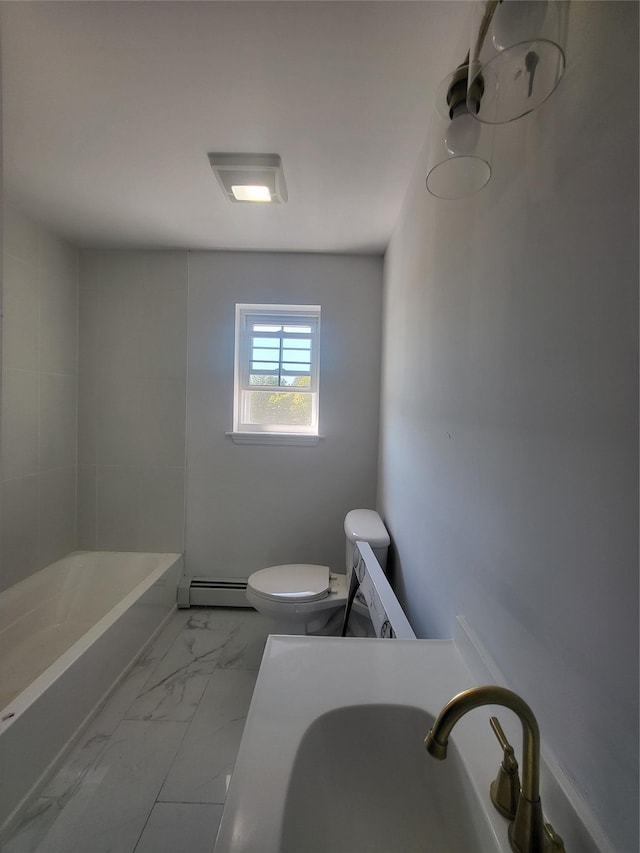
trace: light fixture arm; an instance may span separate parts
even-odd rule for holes
[[[484,44],[490,25],[498,6],[503,0],[487,0],[485,8],[485,12],[480,25],[476,45],[475,53],[478,55]],[[469,59],[469,52],[467,55],[467,63]]]
[[[564,46],[566,34],[567,4],[564,0],[479,0],[474,4],[470,41],[468,111],[482,123],[501,124],[520,118],[538,108],[555,90],[565,70]],[[482,95],[480,101],[474,88],[477,80],[481,81]]]
[[[466,101],[469,112],[477,115],[484,88],[482,77],[478,75],[473,82],[469,92],[468,87],[468,68],[470,57],[470,51],[468,51],[464,60],[458,67],[460,74],[455,77],[447,93],[447,102],[449,106],[449,117],[453,119],[462,101]],[[481,50],[495,12],[502,0],[487,0],[484,15],[480,25],[476,46],[476,55]],[[464,69],[464,76],[461,70]]]

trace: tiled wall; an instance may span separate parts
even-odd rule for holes
[[[185,462],[186,337],[188,256],[186,252],[158,251],[84,251],[80,253],[80,307],[78,463],[78,547],[85,549],[182,552],[183,546]]]
[[[5,206],[3,212],[3,310],[0,484],[2,491],[2,519],[0,588],[6,588],[74,549],[76,544],[76,444],[78,305],[77,251],[16,211]]]

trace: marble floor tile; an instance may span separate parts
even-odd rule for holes
[[[218,668],[258,669],[268,633],[269,623],[254,611],[235,608],[194,609],[174,642],[159,662],[126,714],[126,719],[187,721],[192,719],[212,673]]]
[[[217,665],[222,668],[253,669],[259,669],[268,635],[274,632],[274,624],[271,620],[252,610],[230,609],[218,609],[217,620],[218,630],[227,630],[227,639]]]
[[[132,853],[153,807],[164,778],[186,732],[187,723],[123,721],[115,731],[96,766],[86,773],[77,789],[64,807],[37,849],[39,853]]]
[[[156,803],[134,853],[211,853],[215,840],[222,812],[222,806],[214,804],[174,803]]]
[[[128,672],[109,697],[87,728],[83,731],[64,764],[43,789],[41,793],[43,797],[69,798],[88,770],[97,762],[109,739],[143,688],[153,671],[172,645],[185,624],[187,616],[186,611],[177,611],[168,622],[147,650]]]
[[[267,636],[274,631],[274,622],[249,608],[191,608],[191,615],[182,634],[186,642],[191,642],[195,652],[209,646],[216,649],[215,662],[218,667],[258,669],[260,664]],[[203,661],[214,659],[213,652],[204,656]],[[194,632],[196,638],[190,640],[188,635],[190,631]]]
[[[62,766],[42,790],[42,796],[68,800],[82,780],[86,772],[97,763],[111,736],[124,717],[126,711],[148,677],[149,673],[135,667],[115,690],[102,708],[81,735]]]
[[[213,674],[158,797],[159,801],[205,803],[223,803],[226,795],[227,777],[232,771],[243,730],[257,675],[255,670],[220,669]]]
[[[42,840],[50,829],[60,813],[61,808],[57,800],[52,798],[39,798],[29,807],[23,815],[19,825],[8,840],[0,845],[1,853],[34,853]]]
[[[189,667],[179,667],[178,669],[161,678],[157,682],[153,679],[143,687],[125,714],[126,719],[137,720],[190,721],[197,710],[198,704],[210,679],[210,675],[190,671]]]
[[[25,813],[19,826],[1,848],[4,853],[143,853],[211,853],[229,778],[234,763],[267,635],[275,630],[273,623],[252,610],[233,608],[192,608],[176,612],[79,737],[68,758]]]

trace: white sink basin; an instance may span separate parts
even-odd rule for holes
[[[452,696],[476,683],[452,641],[392,640],[273,636],[268,640],[241,742],[215,846],[215,853],[481,853],[508,853],[507,823],[490,804],[489,785],[502,756],[489,724],[490,708],[469,714],[455,726],[446,761],[437,761],[426,752],[422,742],[440,709]]]
[[[280,844],[281,853],[359,853],[421,852],[446,853],[491,849],[493,843],[487,824],[455,747],[451,748],[445,762],[434,761],[423,748],[423,739],[435,719],[423,710],[408,706],[380,704],[343,707],[327,712],[313,722],[303,736],[296,754],[285,799]]]

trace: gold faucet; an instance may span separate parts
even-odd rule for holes
[[[434,757],[440,760],[446,759],[448,738],[455,724],[470,710],[485,705],[501,705],[516,713],[522,724],[523,736],[522,786],[514,819],[509,826],[509,839],[512,850],[516,853],[545,853],[549,848],[549,830],[545,829],[539,791],[540,738],[538,726],[532,710],[524,700],[512,691],[499,686],[481,686],[466,690],[451,699],[441,711],[424,741],[427,751]]]

